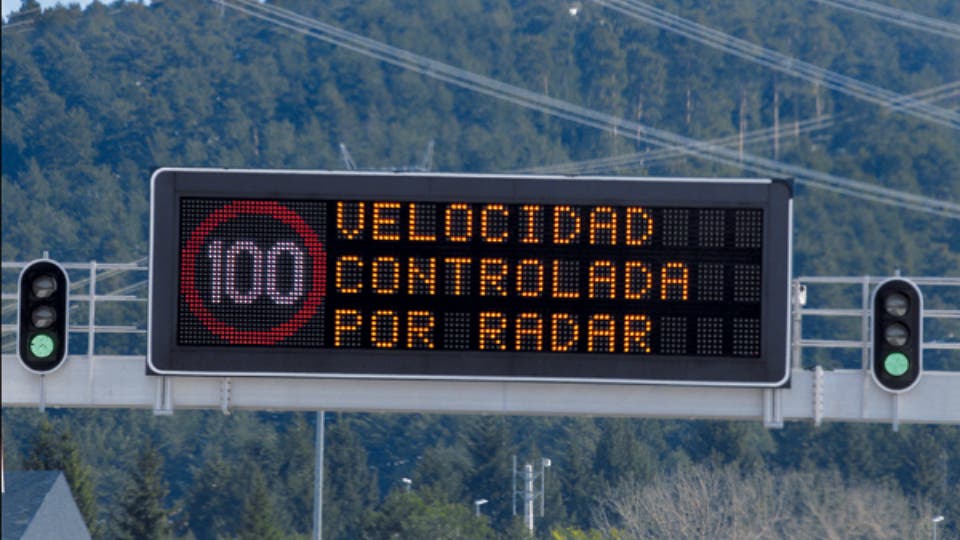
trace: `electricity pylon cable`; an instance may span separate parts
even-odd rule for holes
[[[768,176],[792,176],[798,183],[844,193],[859,198],[954,219],[960,219],[960,204],[902,192],[744,153],[742,157],[735,151],[620,118],[511,85],[364,37],[323,22],[277,7],[251,0],[214,0],[224,6],[282,27],[439,80],[550,115],[653,145],[682,148],[687,154]]]
[[[813,0],[819,3],[871,17],[904,27],[941,36],[960,40],[960,25],[930,17],[923,16],[912,12],[863,0]]]
[[[597,4],[668,31],[676,33],[703,44],[749,61],[826,87],[844,94],[953,129],[960,129],[960,113],[926,104],[908,97],[817,66],[688,20],[666,11],[636,0],[592,0]]]
[[[516,173],[547,174],[551,173],[572,174],[602,173],[619,168],[644,165],[671,159],[684,155],[679,149],[663,148],[658,150],[626,153],[615,156],[532,167],[510,171]],[[833,115],[825,115],[806,119],[779,129],[784,133],[790,132],[794,134],[814,132],[856,119],[854,115],[848,114],[835,119]],[[933,102],[949,99],[960,95],[960,80],[912,93],[911,97]],[[777,135],[773,126],[745,132],[744,142],[752,146],[769,142]],[[730,146],[739,143],[739,135],[734,135],[711,140],[711,144]]]

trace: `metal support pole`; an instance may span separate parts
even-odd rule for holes
[[[793,289],[791,341],[791,364],[793,369],[802,369],[802,348],[801,344],[802,336],[802,309],[806,302],[806,287],[798,280],[793,280]]]
[[[861,347],[862,351],[861,356],[861,369],[866,373],[870,369],[871,361],[870,355],[872,348],[869,338],[872,319],[872,315],[869,308],[870,286],[870,280],[869,276],[862,276],[861,291],[862,295],[861,302]],[[860,390],[861,394],[861,418],[867,418],[867,401],[868,387],[870,384],[869,377],[864,376]]]
[[[901,394],[893,394],[892,399],[892,416],[893,420],[892,423],[892,429],[895,433],[899,431],[900,421],[900,402]]]
[[[763,418],[763,425],[768,428],[773,429],[778,429],[783,428],[784,424],[782,406],[782,390],[777,388],[769,389],[762,390]]]
[[[529,532],[533,535],[534,527],[534,477],[533,466],[530,464],[525,464],[524,469],[524,523]]]
[[[226,377],[221,380],[220,391],[220,406],[222,414],[227,415],[231,414],[230,408],[231,396],[231,378]]]
[[[824,411],[824,372],[821,366],[815,366],[814,375],[814,386],[813,409],[814,426],[819,428],[822,423]]]
[[[543,518],[545,513],[545,474],[546,468],[545,464],[546,462],[544,458],[541,458],[540,489],[540,517]]]
[[[89,283],[89,297],[88,320],[88,340],[87,355],[89,359],[88,380],[88,390],[91,396],[91,400],[95,399],[94,384],[95,360],[95,323],[96,289],[97,265],[95,260],[90,260]]]
[[[39,412],[44,413],[46,405],[46,385],[45,374],[40,374],[40,385],[39,408]]]
[[[153,414],[156,416],[167,416],[173,414],[172,381],[171,377],[161,376],[156,379],[156,393]]]
[[[516,476],[517,478],[517,456],[514,454],[512,457],[512,493],[511,497],[512,501],[512,514],[514,517],[517,515],[516,500],[518,494]]]
[[[325,411],[321,410],[316,413],[315,465],[314,476],[314,540],[322,540],[322,508],[323,504],[324,458],[324,435]]]
[[[871,359],[870,354],[872,347],[870,340],[870,331],[872,320],[872,315],[870,312],[870,277],[864,275],[861,288],[862,294],[861,307],[862,311],[861,324],[861,338],[863,342],[861,361],[861,368],[867,371],[870,367]]]

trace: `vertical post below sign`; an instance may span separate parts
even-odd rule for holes
[[[267,376],[677,384],[775,387],[787,383],[792,196],[789,182],[765,179],[575,178],[491,175],[399,174],[194,169],[159,169],[152,178],[149,373],[172,375]]]

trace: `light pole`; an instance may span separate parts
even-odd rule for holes
[[[932,517],[933,529],[933,540],[937,540],[937,525],[944,520],[944,516],[940,515],[933,518]]]
[[[489,502],[487,499],[478,499],[474,501],[475,509],[475,515],[478,519],[480,516],[480,507],[485,504]]]
[[[405,477],[404,476],[401,480],[405,487],[405,492],[410,492],[412,487],[412,479]]]
[[[541,458],[541,470],[540,477],[541,481],[540,496],[540,518],[544,517],[545,513],[545,483],[546,469],[551,466],[551,460],[548,458]]]
[[[551,467],[552,463],[550,458],[542,457],[540,461],[540,470],[538,474],[533,464],[525,464],[521,472],[517,468],[517,462],[516,455],[513,455],[513,515],[517,516],[516,503],[517,496],[523,500],[523,518],[525,526],[532,535],[534,528],[534,514],[536,506],[536,499],[540,497],[540,518],[545,516],[545,483],[546,469]],[[523,486],[521,490],[517,490],[517,479],[518,475],[523,481]],[[539,492],[535,487],[538,476],[540,480],[540,487]]]
[[[324,456],[325,441],[324,436],[325,412],[321,410],[316,413],[315,454],[314,487],[314,536],[315,540],[322,540],[322,523]]]

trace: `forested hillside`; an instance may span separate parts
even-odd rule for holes
[[[45,250],[59,260],[131,261],[148,255],[149,176],[158,166],[341,169],[340,142],[360,167],[404,167],[419,163],[429,142],[434,141],[433,170],[455,172],[551,171],[654,176],[758,176],[749,170],[683,153],[670,156],[631,133],[580,125],[358,54],[213,2],[155,0],[149,4],[122,3],[42,10],[30,1],[2,27],[2,260],[30,260]],[[544,519],[537,519],[540,538],[711,537],[710,533],[674,530],[648,519],[663,512],[663,485],[711,485],[714,493],[742,494],[727,507],[711,508],[717,538],[758,534],[763,537],[929,538],[929,515],[949,516],[940,533],[956,535],[960,508],[960,430],[955,428],[793,424],[773,432],[751,423],[658,421],[626,419],[477,417],[342,413],[328,415],[325,538],[487,538],[523,536],[511,513],[511,455],[531,464],[549,456]],[[286,0],[273,5],[522,89],[688,138],[720,142],[749,161],[750,155],[953,204],[960,202],[960,131],[729,55],[595,3],[510,0],[422,2],[383,0],[369,2]],[[311,528],[313,414],[189,412],[159,418],[142,411],[30,411],[3,409],[4,467],[65,468],[93,531],[101,538],[143,537],[152,530],[190,539],[305,537]],[[787,2],[661,0],[655,6],[727,34],[897,94],[912,95],[954,115],[960,105],[960,41],[806,0]],[[795,190],[794,269],[795,275],[960,275],[960,220],[865,198],[859,187],[842,194],[800,181]],[[960,4],[951,0],[896,1],[889,5],[960,24]],[[957,305],[957,297],[932,297],[932,306]],[[958,369],[960,361],[939,358],[937,366]],[[473,500],[489,499],[476,520]],[[677,515],[674,526],[700,518]],[[705,499],[692,488],[682,496]]]

